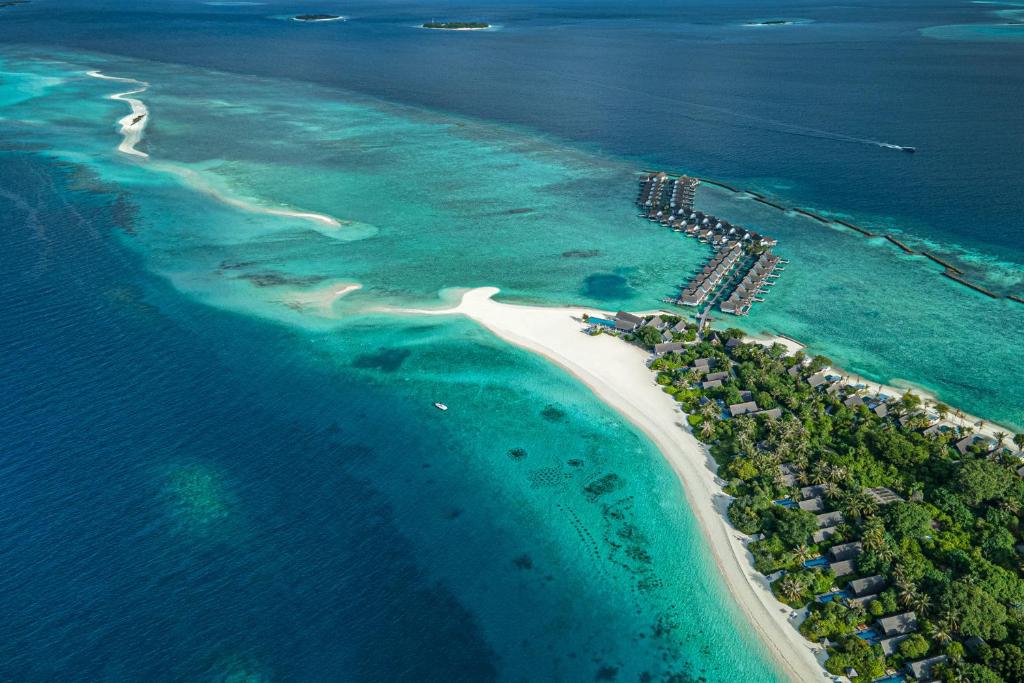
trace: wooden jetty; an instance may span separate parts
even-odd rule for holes
[[[978,285],[967,280],[958,275],[947,270],[943,272],[943,275],[955,281],[976,291],[994,299],[1002,298],[997,294],[992,292]]]
[[[924,251],[920,253],[927,258],[942,266],[951,272],[962,275],[963,271],[959,269],[942,259],[927,251]]]
[[[897,246],[905,252],[909,254],[915,254],[916,252],[905,244],[897,239],[890,235],[886,234],[884,238]]]

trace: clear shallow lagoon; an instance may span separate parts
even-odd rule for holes
[[[2,602],[9,616],[2,672],[15,679],[68,673],[119,678],[309,678],[324,675],[360,680],[637,680],[642,674],[770,681],[777,675],[720,586],[675,478],[650,445],[570,378],[463,321],[402,319],[364,313],[376,304],[434,304],[452,288],[497,284],[509,300],[638,308],[655,307],[705,255],[701,246],[636,219],[633,172],[650,163],[542,134],[427,108],[291,79],[246,75],[72,49],[11,46],[0,51],[0,211],[5,223],[4,349],[0,388],[15,401],[0,417],[5,495]],[[777,288],[744,324],[796,336],[866,376],[926,383],[953,404],[1008,423],[1024,425],[1018,352],[1024,305],[986,299],[940,277],[934,265],[896,250],[705,186],[703,207],[778,236],[791,263]],[[1012,290],[1022,282],[1012,225],[993,214],[985,237],[931,227],[930,206],[907,239],[957,252],[978,279]],[[83,75],[96,69],[149,82],[145,163],[116,154],[116,122],[128,106],[105,98],[119,86]],[[139,33],[110,33],[109,51],[160,52],[178,40],[178,56],[240,66],[215,53],[182,50],[178,31],[212,19],[182,3],[173,29],[158,29],[130,14],[104,16]],[[336,230],[307,221],[244,211],[217,200],[215,193],[267,206],[330,214],[351,224]],[[74,45],[101,14],[58,12],[53,40]],[[807,191],[801,181],[751,172],[746,177],[782,196]],[[893,201],[885,210],[850,214],[865,225],[885,225],[903,210]],[[208,28],[239,20],[238,33],[217,33],[229,44],[262,18],[215,16]],[[353,281],[364,287],[330,305],[329,293]],[[369,22],[362,49],[392,25]],[[454,108],[463,109],[474,93],[451,86]],[[262,73],[294,53],[253,59]],[[610,29],[589,24],[581,45]],[[821,210],[850,210],[849,203],[821,201]],[[269,7],[230,7],[231,11],[282,13]],[[453,60],[443,45],[423,58]],[[695,129],[685,137],[705,146],[712,140]],[[573,106],[595,86],[558,101]],[[453,407],[443,415],[430,406],[437,399]],[[602,100],[609,121],[623,112]],[[613,490],[597,496],[592,484],[603,481]],[[700,156],[671,162],[695,168]]]

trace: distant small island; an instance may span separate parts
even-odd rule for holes
[[[481,22],[427,22],[422,25],[423,28],[432,29],[455,30],[481,30],[490,28],[489,24]]]
[[[304,14],[293,17],[294,21],[313,22],[332,21],[345,19],[339,15],[317,14]]]
[[[811,23],[811,20],[805,19],[791,19],[775,18],[771,19],[750,21],[743,24],[745,26],[751,27],[766,26],[787,26]]]
[[[22,4],[25,4],[29,2],[29,0],[7,0],[0,3],[0,8],[10,7]]]

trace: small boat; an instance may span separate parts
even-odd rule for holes
[[[448,406],[443,403],[438,402],[434,402],[434,407],[442,411],[446,411],[448,410]]]
[[[916,152],[916,148],[914,147],[907,146],[903,146],[899,148],[904,152],[907,153],[911,153],[911,154]]]

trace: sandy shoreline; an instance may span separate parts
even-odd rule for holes
[[[725,515],[730,498],[721,491],[710,455],[685,426],[685,417],[674,400],[657,386],[654,375],[646,366],[647,353],[608,335],[593,337],[583,334],[582,313],[599,311],[579,308],[550,308],[502,304],[492,300],[497,288],[480,288],[467,291],[457,307],[438,310],[407,310],[402,313],[429,315],[460,314],[472,319],[506,341],[546,357],[587,385],[596,395],[622,415],[654,442],[681,480],[690,507],[699,522],[722,577],[738,605],[782,671],[793,681],[822,680],[823,670],[812,651],[814,647],[787,621],[790,610],[775,599],[765,578],[753,568],[753,559],[744,546],[745,536],[730,526]]]
[[[185,168],[176,164],[161,163],[156,167],[181,178],[192,188],[229,206],[253,213],[309,220],[328,227],[340,228],[345,224],[334,217],[319,213],[267,207],[223,193],[203,181],[198,173],[191,169]],[[131,113],[118,120],[122,140],[117,149],[121,153],[148,159],[150,155],[135,148],[140,143],[146,126],[150,118],[148,109],[143,101],[129,96],[144,93],[149,87],[149,83],[135,79],[110,76],[94,70],[86,73],[91,77],[116,82],[137,84],[139,87],[125,92],[112,94],[109,99],[125,102],[131,107]]]
[[[118,147],[118,151],[127,154],[144,158],[148,158],[149,155],[136,149],[136,145],[140,142],[149,118],[149,111],[141,100],[128,96],[139,94],[146,91],[149,87],[148,83],[134,79],[108,76],[99,71],[91,71],[86,74],[94,78],[112,81],[138,84],[137,88],[127,91],[110,95],[109,99],[125,102],[130,106],[131,113],[118,120],[122,141]]]

